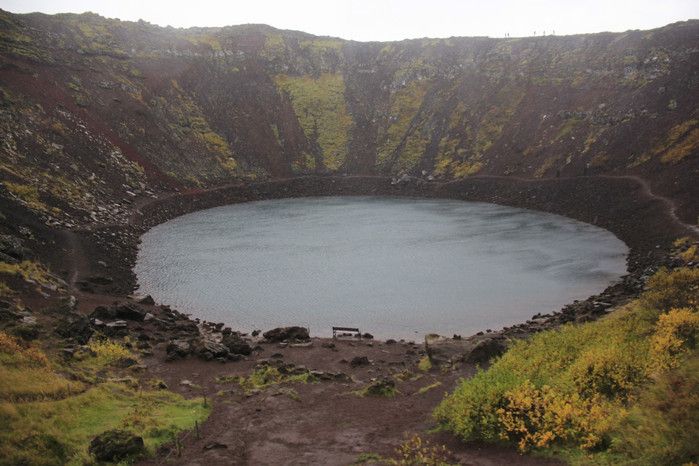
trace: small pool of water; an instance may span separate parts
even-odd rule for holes
[[[351,326],[384,338],[420,339],[426,333],[467,335],[525,321],[535,313],[557,311],[562,305],[598,292],[625,273],[626,245],[611,233],[598,227],[551,214],[475,202],[375,197],[322,197],[263,201],[232,205],[191,213],[154,227],[143,236],[135,270],[141,292],[199,318],[228,324],[241,332],[287,325],[307,326],[315,336],[330,336],[332,326]]]

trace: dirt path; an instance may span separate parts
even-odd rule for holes
[[[200,438],[191,432],[183,439],[181,457],[174,451],[142,464],[223,465],[352,465],[362,453],[375,453],[389,457],[407,437],[417,434],[437,444],[445,444],[453,452],[457,463],[476,466],[561,464],[557,462],[522,456],[510,447],[463,443],[447,433],[429,433],[436,426],[430,414],[446,392],[454,389],[460,377],[471,377],[476,367],[467,364],[457,370],[422,372],[417,368],[420,346],[400,343],[389,345],[381,342],[337,341],[334,348],[326,347],[331,340],[314,339],[311,348],[281,348],[278,344],[263,343],[261,353],[252,357],[250,361],[226,364],[188,360],[165,364],[153,360],[152,375],[162,379],[173,389],[189,397],[205,395],[215,408],[200,430]],[[314,383],[295,383],[271,387],[246,395],[235,382],[216,382],[217,377],[228,375],[249,375],[257,360],[269,358],[273,353],[278,360],[313,370],[347,374],[351,381],[325,381]],[[396,381],[397,394],[393,397],[358,396],[355,392],[375,378],[389,377]],[[356,356],[366,356],[371,363],[353,368],[346,362]],[[195,388],[182,386],[182,378],[190,380]],[[402,372],[408,378],[403,381],[392,376]]]
[[[653,192],[648,181],[639,176],[633,175],[590,175],[583,178],[596,179],[605,179],[628,180],[634,181],[640,186],[642,194],[648,198],[659,201],[665,206],[666,210],[677,224],[695,234],[699,236],[699,226],[686,223],[676,214],[677,208],[675,201],[671,199]],[[484,179],[507,180],[513,180],[525,183],[550,182],[562,182],[581,179],[582,177],[533,178],[499,175],[475,175],[467,179]],[[451,181],[443,184],[448,185],[453,183],[457,183],[460,181]]]

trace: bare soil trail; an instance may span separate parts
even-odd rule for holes
[[[442,372],[437,369],[425,373],[417,369],[419,345],[407,343],[388,344],[380,342],[338,340],[328,349],[331,339],[313,339],[311,347],[295,348],[262,342],[262,352],[238,363],[225,364],[188,359],[170,363],[155,363],[149,370],[152,376],[164,380],[170,388],[187,396],[205,396],[213,405],[213,413],[200,429],[199,439],[194,431],[183,438],[180,456],[174,449],[140,464],[228,465],[351,465],[363,452],[392,456],[396,447],[416,433],[435,444],[446,445],[454,454],[454,460],[460,464],[485,466],[562,464],[556,461],[524,456],[511,447],[463,443],[448,433],[430,433],[435,426],[430,414],[447,391],[451,391],[462,377],[470,377],[476,369],[474,365],[465,365],[454,371]],[[257,362],[274,354],[276,359],[312,370],[347,374],[352,380],[286,384],[245,394],[235,382],[220,382],[220,376],[248,375]],[[393,397],[358,396],[355,392],[376,378],[390,378],[396,381],[397,394]],[[352,368],[348,361],[357,356],[366,356],[370,363]],[[404,382],[392,377],[401,372],[408,377]],[[193,384],[182,385],[184,377]]]

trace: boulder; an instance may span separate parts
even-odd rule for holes
[[[219,342],[209,338],[203,338],[197,342],[197,347],[196,351],[199,356],[205,359],[210,360],[216,358],[228,358],[229,352],[226,346]]]
[[[127,304],[124,305],[120,305],[115,307],[116,318],[126,320],[139,321],[143,321],[147,312],[133,305]]]
[[[21,261],[27,257],[29,250],[23,247],[21,239],[11,235],[3,234],[0,237],[0,254],[8,257],[11,259],[5,261],[15,263]]]
[[[59,323],[56,329],[56,333],[65,338],[72,338],[80,344],[83,345],[88,342],[94,332],[89,319],[83,316],[76,316],[78,317],[69,318]]]
[[[356,356],[351,359],[351,360],[349,364],[353,368],[370,364],[370,362],[367,356]]]
[[[172,360],[185,357],[189,355],[192,351],[192,347],[189,341],[180,339],[176,339],[169,342],[166,348],[167,359]]]
[[[371,396],[393,396],[395,393],[395,382],[391,379],[386,378],[372,382],[365,390],[365,394]]]
[[[97,306],[89,316],[92,319],[106,320],[110,320],[116,318],[116,311],[113,307]]]
[[[502,355],[505,351],[507,347],[505,340],[501,338],[489,338],[481,340],[477,343],[470,352],[466,355],[465,360],[467,363],[478,364],[486,363],[495,357]]]
[[[238,334],[232,333],[223,337],[222,343],[228,350],[231,354],[246,355],[251,355],[252,349],[248,342],[238,335]]]
[[[265,332],[262,337],[271,342],[278,342],[291,340],[306,341],[310,339],[309,333],[306,328],[296,326],[284,327],[278,328]]]
[[[123,430],[112,430],[103,433],[94,438],[90,443],[89,452],[94,456],[97,461],[116,462],[137,458],[146,452],[144,444],[143,438]]]
[[[155,305],[155,302],[151,295],[146,295],[146,296],[138,301],[139,304],[148,305]]]
[[[107,307],[103,306],[97,306],[90,315],[91,319],[109,320],[118,319],[122,320],[141,321],[145,320],[146,312],[132,304],[125,304],[121,305]]]

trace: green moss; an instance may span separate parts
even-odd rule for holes
[[[396,396],[399,392],[395,387],[395,382],[391,379],[384,379],[380,380],[376,380],[370,383],[361,389],[352,392],[355,396],[363,397],[367,396],[374,397],[386,397],[390,398]]]
[[[45,286],[56,286],[56,280],[41,263],[33,261],[25,260],[15,264],[0,262],[0,274],[17,275],[21,276],[26,281],[36,283]]]
[[[291,102],[300,124],[308,140],[313,144],[317,144],[320,150],[321,159],[325,167],[332,171],[338,171],[345,161],[347,156],[347,147],[352,120],[347,110],[344,96],[345,84],[341,74],[322,73],[319,77],[278,75],[275,80],[280,90],[287,95]]]
[[[38,190],[35,186],[9,182],[10,181],[3,181],[3,184],[7,190],[20,200],[28,207],[34,210],[41,211],[47,211],[48,207],[40,199]]]
[[[495,97],[495,105],[489,108],[480,121],[472,149],[472,152],[477,158],[483,155],[499,138],[505,126],[513,116],[519,104],[524,96],[524,90],[515,86],[510,87],[506,86],[501,89]]]
[[[205,46],[209,48],[213,51],[220,51],[223,49],[217,37],[211,34],[203,34],[189,35],[186,37],[189,42],[197,46]]]
[[[699,146],[699,120],[692,118],[676,125],[671,128],[666,135],[649,150],[634,160],[630,165],[631,168],[647,162],[654,157],[660,157],[661,162],[666,163],[676,163],[682,160]]]
[[[436,382],[420,388],[417,393],[420,395],[427,393],[429,391],[442,385],[441,381],[436,381]]]
[[[424,356],[419,360],[418,365],[418,369],[424,372],[426,372],[432,369],[432,364],[429,357],[428,356]]]
[[[216,382],[221,384],[230,383],[237,383],[247,394],[256,390],[263,390],[272,386],[293,383],[314,383],[318,381],[308,370],[297,373],[289,374],[280,372],[278,368],[271,366],[265,365],[255,369],[251,374],[246,377],[242,376],[221,376],[217,377]]]
[[[562,139],[570,134],[575,127],[582,121],[574,118],[570,118],[572,119],[568,119],[562,124],[553,140],[553,141],[557,141]]]
[[[265,40],[265,44],[260,53],[260,57],[270,60],[281,59],[284,55],[287,49],[286,44],[284,38],[281,34],[275,33],[271,33],[266,36]]]
[[[423,155],[428,139],[420,133],[420,128],[410,128],[420,108],[428,88],[428,83],[424,81],[412,81],[391,95],[388,114],[388,124],[380,131],[377,155],[377,165],[382,168],[390,168],[398,151],[398,164],[401,169],[411,169]]]

